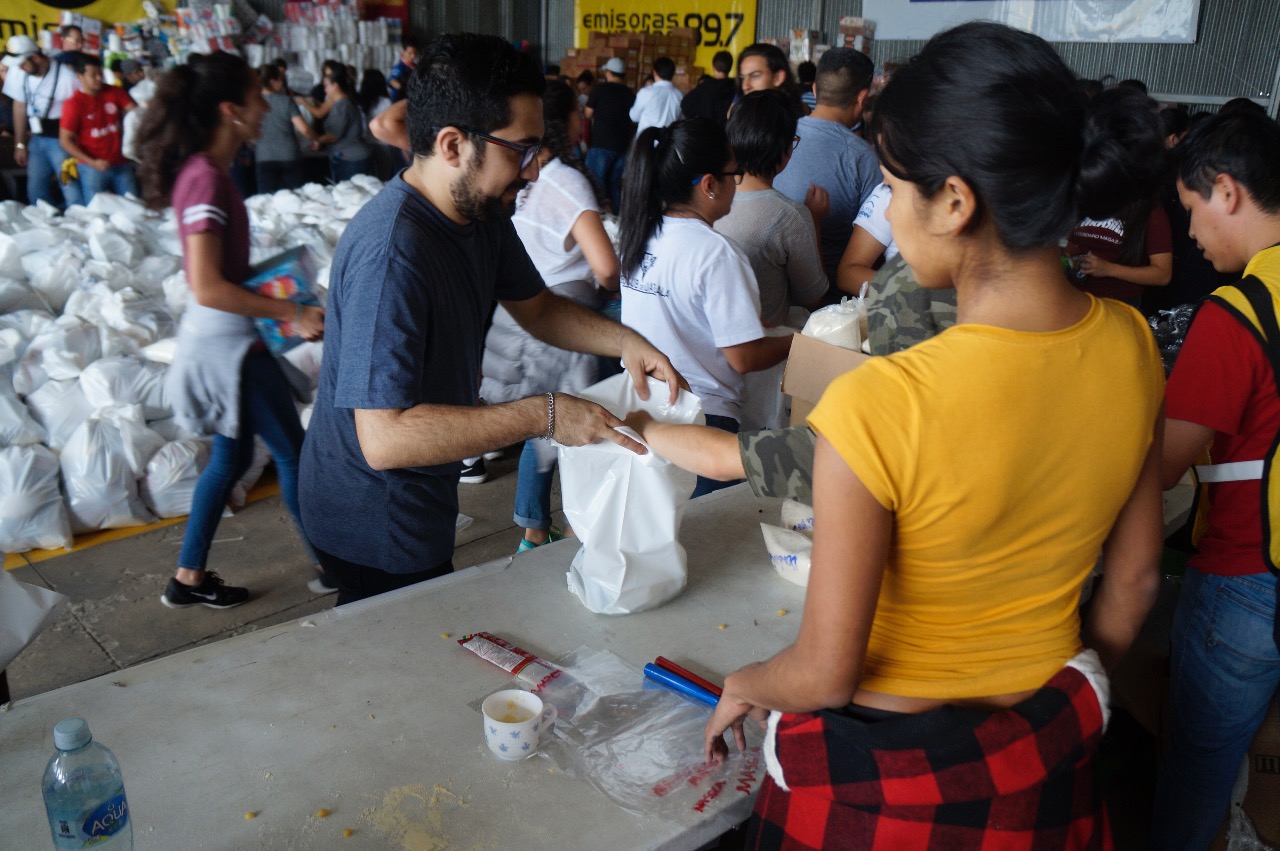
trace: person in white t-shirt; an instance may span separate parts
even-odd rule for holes
[[[14,111],[15,161],[18,166],[27,168],[28,201],[33,205],[42,200],[58,206],[59,198],[55,185],[67,156],[59,143],[59,123],[63,104],[77,89],[74,71],[43,54],[28,35],[13,35],[7,41],[3,62],[9,69],[3,85],[3,94],[13,100]],[[67,204],[79,202],[78,188],[70,183],[65,192]]]
[[[604,202],[576,152],[583,122],[576,95],[568,84],[550,81],[542,97],[544,126],[539,178],[518,194],[513,223],[524,247],[548,287],[557,295],[597,308],[601,289],[616,292],[619,285],[619,261],[599,215]],[[482,367],[481,397],[488,403],[501,403],[549,392],[576,393],[596,381],[598,357],[552,347],[528,334],[500,304],[486,338]],[[514,520],[524,531],[518,553],[559,538],[560,534],[551,524],[550,498],[556,458],[555,443],[535,438],[525,442],[519,462]]]
[[[885,213],[891,198],[891,193],[888,185],[882,182],[871,193],[863,204],[854,222],[853,232],[841,260],[837,273],[837,287],[846,293],[858,294],[863,284],[871,280],[876,270],[875,265],[882,255],[886,264],[899,254]]]
[[[664,350],[701,400],[707,424],[736,434],[743,398],[744,374],[772,367],[788,355],[792,337],[767,337],[761,323],[759,289],[748,259],[730,238],[716,232],[711,225],[730,211],[737,186],[743,177],[722,127],[707,118],[692,118],[664,128],[649,128],[639,135],[630,154],[625,175],[620,219],[623,322]],[[695,497],[727,485],[699,477]]]

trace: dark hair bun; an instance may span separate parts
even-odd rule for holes
[[[1135,89],[1119,86],[1103,92],[1091,100],[1086,108],[1078,173],[1075,186],[1077,203],[1082,215],[1097,218],[1114,215],[1136,200],[1145,199],[1154,195],[1167,162],[1161,125],[1154,101]]]

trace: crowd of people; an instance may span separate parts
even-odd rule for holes
[[[216,435],[164,604],[235,607],[250,596],[207,567],[208,543],[257,433],[269,444],[296,526],[339,605],[451,573],[459,478],[488,452],[523,443],[515,515],[523,551],[560,536],[550,523],[551,447],[607,440],[643,454],[613,412],[573,395],[609,369],[624,369],[647,399],[649,375],[701,398],[705,427],[626,418],[651,449],[699,475],[695,497],[744,477],[757,495],[797,497],[814,505],[814,544],[806,603],[795,643],[728,676],[702,745],[709,761],[745,744],[745,719],[762,724],[769,778],[757,798],[749,847],[828,847],[866,836],[860,847],[1112,847],[1095,761],[1110,710],[1107,677],[1128,651],[1156,599],[1163,537],[1162,494],[1195,466],[1211,497],[1173,620],[1170,752],[1162,764],[1151,832],[1152,848],[1206,848],[1220,826],[1239,764],[1280,685],[1280,641],[1270,463],[1280,428],[1280,126],[1248,100],[1200,117],[1158,108],[1137,80],[1106,88],[1077,78],[1048,43],[1023,31],[980,21],[939,33],[871,99],[872,62],[840,47],[795,74],[779,49],[760,44],[714,62],[715,75],[680,98],[669,60],[656,60],[640,93],[626,88],[622,60],[608,60],[601,81],[548,79],[532,58],[497,37],[461,34],[410,45],[374,92],[335,62],[300,115],[276,65],[255,71],[228,53],[198,58],[163,75],[138,132],[141,197],[177,213],[191,295],[168,385],[181,422]],[[295,306],[245,291],[250,237],[242,194],[231,178],[243,150],[257,143],[259,180],[287,187],[301,138],[329,148],[335,178],[365,171],[382,144],[407,161],[352,221],[336,247],[325,308]],[[873,359],[833,382],[804,426],[742,431],[749,376],[787,358],[796,313],[862,290],[885,323],[871,334]],[[97,110],[128,103],[102,94],[98,65],[76,58],[76,72],[10,39],[11,81],[33,174],[56,171],[59,146],[96,175],[87,185],[115,189],[117,162],[90,143]],[[279,318],[326,344],[313,417],[304,435],[283,377],[253,330],[253,317]],[[1169,379],[1145,316],[1171,290],[1178,304],[1201,304]]]
[[[14,165],[26,170],[26,202],[44,201],[59,209],[89,202],[100,191],[137,195],[140,154],[133,140],[142,115],[129,119],[129,112],[145,112],[161,74],[138,59],[115,59],[108,70],[100,53],[85,50],[81,29],[73,25],[58,29],[60,50],[49,55],[27,34],[9,37],[0,71],[0,137],[12,136]],[[270,109],[259,136],[245,143],[239,151],[231,175],[242,196],[301,187],[307,178],[306,158],[312,154],[328,159],[325,177],[336,183],[364,173],[386,180],[407,163],[402,151],[378,142],[369,132],[368,123],[401,96],[404,78],[412,71],[417,48],[415,39],[405,38],[397,64],[386,73],[376,68],[357,69],[330,59],[323,64],[322,79],[307,92],[294,92],[289,88],[288,62],[282,58],[255,70]]]

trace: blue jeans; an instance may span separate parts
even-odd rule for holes
[[[737,484],[743,480],[721,481],[698,476],[695,488],[691,495],[691,499]],[[718,415],[706,415],[706,425],[715,428],[734,434],[738,433],[740,429],[740,424],[737,420],[730,417]]]
[[[77,167],[79,177],[80,203],[87,205],[97,193],[104,191],[109,191],[122,196],[128,194],[138,196],[139,192],[133,164],[123,163],[111,166],[104,172],[80,162]]]
[[[615,214],[620,210],[621,183],[626,161],[624,153],[594,147],[588,150],[585,162],[586,167],[606,191]]]
[[[551,491],[555,465],[544,472],[538,470],[537,456],[532,440],[526,440],[520,457],[517,474],[517,487],[513,520],[520,528],[547,531],[551,525]]]
[[[34,205],[41,200],[58,207],[62,206],[53,184],[58,183],[62,163],[68,156],[61,147],[57,138],[33,134],[28,141],[27,190],[29,204]],[[69,186],[62,191],[68,204],[78,201],[78,189],[73,189]]]
[[[1277,577],[1268,573],[1231,577],[1215,576],[1188,568],[1172,628],[1171,710],[1172,714],[1171,746],[1158,780],[1150,849],[1207,849],[1224,817],[1240,764],[1280,684],[1280,651],[1272,634],[1277,602]]]
[[[370,159],[352,160],[345,159],[335,154],[330,156],[331,175],[334,183],[338,183],[358,175],[368,174],[370,170]]]
[[[209,463],[198,479],[178,561],[178,567],[196,570],[204,570],[211,543],[231,491],[252,461],[255,434],[262,437],[272,456],[285,504],[294,518],[311,561],[317,560],[302,530],[298,501],[298,465],[304,434],[286,377],[268,352],[252,352],[245,356],[241,371],[239,433],[235,439],[215,433]]]

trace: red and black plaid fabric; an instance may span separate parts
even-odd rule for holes
[[[757,798],[746,848],[809,849],[842,848],[878,851],[962,851],[1095,849],[1105,851],[1113,848],[1100,790],[1095,787],[1093,758],[1103,733],[1103,720],[1096,694],[1082,673],[1068,666],[1031,697],[1009,709],[994,713],[951,707],[867,724],[836,712],[784,715],[777,726],[776,752],[790,793],[767,778]]]

